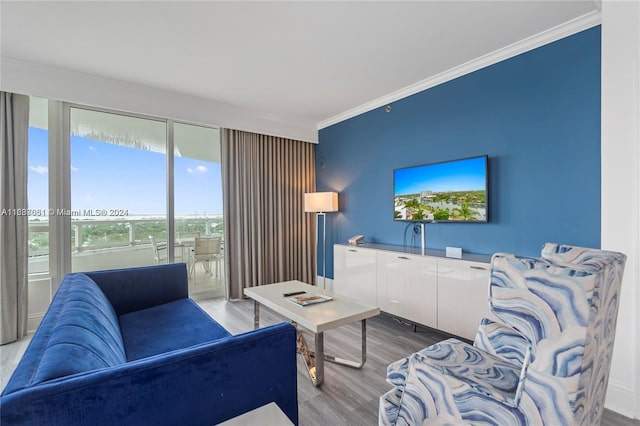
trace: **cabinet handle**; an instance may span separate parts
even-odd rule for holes
[[[398,256],[398,259],[409,260],[411,259],[405,256]]]
[[[348,249],[349,252],[357,252],[357,250],[353,249]]]
[[[487,268],[486,267],[476,266],[470,266],[471,269],[482,270],[487,270]]]

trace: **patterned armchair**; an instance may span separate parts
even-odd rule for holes
[[[626,256],[620,253],[548,243],[543,246],[541,259],[521,258],[507,254],[495,254],[492,259],[489,298],[492,311],[503,323],[483,319],[472,346],[456,339],[445,340],[388,366],[387,381],[395,387],[380,398],[379,425],[485,424],[496,425],[599,425],[603,410],[614,340],[621,282]]]

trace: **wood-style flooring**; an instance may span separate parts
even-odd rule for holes
[[[430,329],[419,327],[415,333],[412,326],[384,314],[377,317],[367,320],[367,362],[361,370],[325,362],[325,380],[323,385],[317,388],[312,385],[301,357],[298,357],[298,386],[299,422],[300,426],[355,425],[377,425],[379,397],[392,387],[385,381],[387,365],[425,347],[450,337]],[[253,301],[227,302],[220,299],[211,299],[197,302],[214,318],[233,334],[244,332],[253,329]],[[353,359],[357,359],[360,352],[360,325],[358,323],[333,330],[325,333],[324,341],[325,353]],[[640,421],[631,419],[606,409],[602,421],[602,426],[640,426]],[[274,324],[286,319],[265,307],[261,307],[261,326]],[[308,343],[313,344],[312,334],[304,334]]]
[[[448,337],[433,330],[420,327],[414,332],[412,326],[385,315],[367,320],[367,362],[361,370],[325,362],[325,383],[320,387],[314,387],[309,378],[302,359],[298,356],[298,383],[299,425],[304,426],[377,425],[379,397],[392,387],[385,381],[387,365],[412,353]],[[228,302],[218,298],[197,301],[200,305],[217,321],[233,334],[241,333],[253,329],[253,301]],[[360,324],[354,324],[324,333],[325,353],[355,359],[359,358],[360,344]],[[25,338],[18,342],[0,347],[1,367],[0,388],[3,388],[25,349],[30,338]],[[602,426],[640,426],[640,421],[631,419],[605,409]],[[265,307],[261,307],[261,326],[282,322],[284,318]],[[312,344],[312,335],[305,333],[306,340]]]

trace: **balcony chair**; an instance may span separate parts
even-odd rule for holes
[[[182,261],[190,265],[192,260],[190,256],[192,253],[195,239],[201,237],[201,232],[179,232],[175,247],[180,249],[180,254]]]
[[[447,339],[388,366],[387,381],[395,387],[380,398],[379,425],[472,424],[510,425],[599,425],[603,411],[614,341],[621,282],[626,256],[615,252],[548,243],[543,246],[541,259],[521,258],[507,254],[496,254],[492,257],[489,296],[491,310],[503,324],[483,319],[472,346],[456,339]]]
[[[189,239],[200,238],[201,236],[200,232],[180,232],[178,236],[180,240],[181,239]]]
[[[155,264],[162,264],[166,263],[167,257],[167,246],[165,242],[160,242],[160,243],[156,241],[155,237],[149,236],[152,246],[154,261]]]
[[[216,277],[219,277],[219,264],[221,252],[221,238],[195,238],[195,244],[194,244],[192,260],[190,267],[190,275],[193,276],[196,263],[202,263],[205,271],[211,275],[211,262],[216,261]]]

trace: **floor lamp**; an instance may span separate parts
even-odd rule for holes
[[[320,217],[323,218],[322,244],[323,262],[322,267],[323,287],[326,291],[326,212],[338,212],[338,194],[335,192],[316,192],[312,193],[304,193],[304,206],[305,212],[312,212],[316,213],[317,220],[316,227],[316,248],[317,250],[319,240],[319,229]],[[317,265],[317,251],[316,252],[316,267]]]

